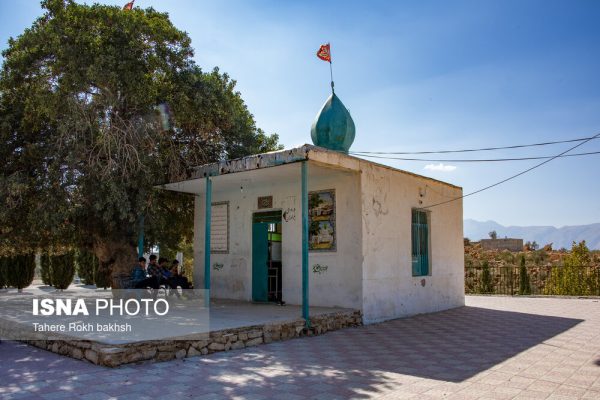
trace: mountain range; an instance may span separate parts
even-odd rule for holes
[[[589,249],[593,249],[600,250],[600,223],[585,225],[556,227],[552,226],[504,226],[494,221],[478,221],[470,219],[464,219],[464,236],[472,241],[476,241],[485,238],[489,238],[489,232],[496,231],[498,238],[521,238],[525,241],[537,242],[541,247],[552,242],[553,249],[565,248],[570,249],[573,241],[579,242],[584,239]]]

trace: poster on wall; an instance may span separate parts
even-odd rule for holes
[[[314,251],[336,251],[335,214],[335,189],[324,190],[309,192],[309,202],[308,206],[309,210],[309,250]]]

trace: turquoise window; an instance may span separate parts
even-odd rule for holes
[[[414,209],[412,211],[412,224],[411,228],[412,248],[412,276],[422,276],[429,275],[429,225],[428,216],[426,212]]]

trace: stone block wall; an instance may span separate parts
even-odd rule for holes
[[[85,360],[94,364],[110,367],[117,367],[124,364],[143,362],[156,362],[204,355],[220,351],[232,350],[304,336],[320,335],[327,332],[344,328],[362,325],[362,313],[358,310],[351,310],[319,315],[310,318],[311,328],[305,329],[304,319],[300,319],[279,323],[244,327],[217,331],[195,335],[181,339],[137,342],[124,344],[109,344],[85,340],[63,339],[65,340],[30,340],[25,342],[40,348],[77,359]]]

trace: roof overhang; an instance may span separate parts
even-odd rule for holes
[[[287,150],[282,150],[254,155],[236,159],[222,161],[203,165],[194,168],[189,178],[179,182],[173,182],[162,185],[157,185],[156,188],[168,190],[187,192],[183,187],[184,183],[193,181],[197,182],[202,181],[207,177],[213,177],[234,174],[275,167],[306,161],[310,161],[325,167],[359,172],[364,163],[425,179],[437,182],[455,188],[460,187],[441,181],[363,159],[343,153],[312,145],[306,144],[299,147]]]

